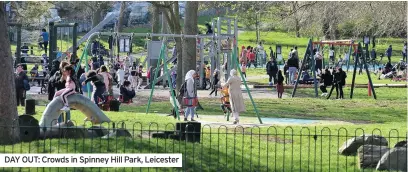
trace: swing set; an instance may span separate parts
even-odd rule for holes
[[[349,46],[349,50],[348,53],[350,58],[353,48],[356,55],[355,54],[354,62],[354,66],[352,82],[350,95],[350,99],[352,99],[354,89],[356,72],[360,58],[362,65],[359,66],[364,66],[369,82],[369,88],[373,94],[374,99],[376,99],[376,95],[375,92],[366,61],[366,59],[369,55],[368,49],[368,45],[366,44],[364,52],[361,43],[356,44],[353,40],[348,40],[328,41],[312,42],[312,39],[310,39],[303,59],[302,64],[298,71],[298,75],[291,97],[294,98],[301,76],[301,72],[305,65],[309,58],[310,59],[313,75],[314,89],[316,99],[318,96],[318,83],[315,66],[316,66],[316,61],[314,57],[314,52],[312,51],[316,48],[318,52],[322,46],[327,44],[331,46],[337,45],[338,46]],[[349,63],[350,59],[347,62],[347,72],[349,68]]]

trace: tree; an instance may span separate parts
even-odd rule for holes
[[[2,62],[0,65],[0,102],[0,126],[2,126],[0,130],[0,144],[9,144],[14,143],[19,140],[18,116],[17,112],[16,95],[13,68],[10,44],[8,37],[8,27],[3,26],[7,26],[6,14],[4,8],[0,8],[0,24],[2,27],[0,27],[0,43],[0,57]],[[4,2],[0,2],[0,7],[4,7]],[[14,125],[13,127],[10,125]]]
[[[197,42],[195,38],[184,38],[183,41],[183,53],[182,51],[184,61],[182,61],[183,65],[183,71],[183,76],[190,70],[196,70],[196,42]],[[184,34],[189,35],[196,35],[198,32],[198,25],[197,27],[198,18],[197,14],[198,10],[198,5],[199,5],[198,1],[187,1],[186,4],[186,8],[184,24]]]
[[[180,34],[182,33],[180,21],[179,8],[178,2],[171,2],[167,1],[163,2],[153,2],[149,2],[156,7],[161,7],[163,13],[166,18],[168,24],[172,33],[175,34]],[[177,37],[175,39],[176,44],[177,60],[177,72],[178,76],[176,79],[176,90],[180,90],[181,84],[183,83],[182,74],[182,63],[183,57],[181,51],[182,53],[182,42],[181,38]]]
[[[126,9],[126,3],[127,2],[123,1],[122,0],[119,14],[119,18],[116,30],[116,32],[122,32],[123,28],[123,25],[124,21],[123,23],[124,18],[124,14]]]
[[[70,2],[76,6],[81,6],[82,10],[87,11],[92,13],[92,26],[94,27],[99,24],[102,20],[103,19],[102,14],[104,14],[113,3],[114,2],[108,1],[84,1],[80,3],[76,2]],[[86,8],[83,8],[84,7]]]
[[[152,28],[152,33],[159,33],[160,31],[160,7],[156,6],[153,6]],[[159,38],[155,36],[156,37],[152,37],[152,40],[157,41],[159,40]]]

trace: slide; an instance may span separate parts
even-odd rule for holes
[[[92,120],[93,124],[98,124],[111,121],[100,109],[96,104],[86,97],[82,95],[79,94],[69,95],[68,100],[70,107],[80,111],[87,117],[94,120]],[[60,97],[58,97],[51,101],[47,106],[40,121],[39,126],[42,127],[50,127],[56,124],[58,118],[61,113],[60,109],[63,107],[63,103]]]

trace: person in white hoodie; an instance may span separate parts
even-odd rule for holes
[[[121,65],[117,72],[118,80],[118,88],[123,85],[125,78],[125,73],[123,69],[123,65],[122,67]]]
[[[184,94],[184,98],[194,101],[194,98],[196,102],[189,106],[187,104],[187,108],[185,110],[185,116],[184,121],[188,121],[188,116],[191,115],[191,121],[195,121],[194,119],[195,107],[197,104],[197,93],[196,86],[194,81],[194,77],[198,76],[194,70],[189,70],[191,71],[188,71],[185,77],[185,82],[186,88]]]

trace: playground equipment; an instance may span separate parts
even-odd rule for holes
[[[100,109],[95,103],[91,102],[91,100],[79,94],[75,94],[67,97],[68,101],[68,102],[71,108],[74,108],[80,111],[85,114],[85,116],[89,118],[87,119],[92,119],[93,124],[100,124],[106,122],[110,122],[110,120]],[[45,127],[47,128],[52,126],[55,125],[60,114],[60,110],[64,105],[59,96],[58,98],[55,98],[49,103],[44,111],[39,124],[41,128]]]
[[[346,71],[348,72],[350,62],[352,54],[352,49],[357,50],[357,47],[359,45],[353,42],[355,41],[351,40],[330,40],[328,41],[317,41],[313,42],[313,48],[314,48],[318,45],[319,45],[319,49],[317,50],[324,52],[325,49],[330,49],[331,47],[338,46],[342,46],[344,51],[344,49],[345,47],[349,47],[347,52],[348,56],[347,64],[347,69]],[[325,64],[324,55],[323,58],[322,67],[325,68]],[[328,45],[330,47],[328,47],[324,45]],[[336,58],[336,53],[334,55]],[[327,63],[330,64],[330,63],[331,62]],[[342,52],[341,50],[340,52]]]
[[[49,68],[51,68],[53,59],[56,59],[58,51],[57,50],[58,42],[57,44],[58,38],[58,31],[60,31],[60,40],[59,38],[61,48],[59,48],[62,53],[62,42],[64,37],[62,36],[64,30],[65,32],[68,28],[67,36],[67,40],[69,40],[69,34],[72,33],[72,47],[77,47],[77,36],[77,30],[78,24],[76,23],[59,23],[49,22],[49,52],[48,50],[49,56],[49,61],[48,59],[49,64]],[[72,55],[76,55],[77,53],[77,48],[73,48]],[[68,54],[64,53],[62,57],[63,58]]]
[[[370,88],[374,98],[376,100],[376,96],[375,92],[370,75],[367,64],[366,63],[366,57],[368,57],[368,46],[366,43],[366,49],[364,52],[363,49],[360,43],[359,44],[355,44],[353,40],[328,41],[313,42],[310,38],[300,69],[298,71],[298,75],[297,80],[293,89],[292,96],[290,97],[294,97],[298,86],[301,75],[301,72],[304,67],[306,62],[310,59],[311,65],[311,70],[313,73],[314,88],[315,92],[315,97],[318,97],[318,86],[315,65],[316,64],[314,56],[313,50],[316,44],[317,46],[317,50],[325,44],[334,45],[338,45],[349,46],[349,50],[348,54],[351,55],[352,49],[353,48],[354,48],[356,56],[354,59],[354,69],[350,95],[350,99],[352,99],[354,86],[356,71],[359,63],[361,67],[365,66],[364,67],[366,71],[369,81],[369,86],[370,84],[369,90]],[[349,66],[349,64],[350,58],[347,62],[347,66]],[[361,58],[360,63],[359,61]]]
[[[215,69],[219,69],[217,70],[220,71],[221,64],[224,64],[225,74],[225,79],[227,81],[229,72],[232,67],[233,63],[225,63],[228,61],[232,61],[231,56],[233,48],[232,47],[232,38],[238,36],[237,20],[233,18],[227,18],[219,17],[211,21],[212,28],[216,28],[213,34],[204,35],[202,34],[198,35],[194,35],[197,41],[198,58],[197,59],[197,66],[200,66],[199,69],[199,88],[204,88],[205,76],[205,71],[202,69],[205,63],[210,63],[211,68],[211,80]],[[148,50],[148,54],[146,60],[148,63],[148,69],[151,65],[153,67],[152,74],[156,71],[155,65],[159,58],[159,52],[155,51],[161,46],[162,41],[151,41],[151,38],[147,44]],[[166,63],[168,64],[176,60],[178,56],[171,56],[169,60],[167,57],[167,50],[164,55],[165,55]],[[162,75],[163,76],[158,77],[155,82],[151,82],[148,88],[150,88],[152,84],[156,84],[167,77]],[[222,31],[222,25],[227,25],[227,31]],[[160,65],[158,69],[160,74],[162,69],[164,65]],[[177,68],[172,68],[169,72],[173,72]],[[177,37],[170,34],[171,35],[167,36],[172,38]],[[149,79],[153,80],[152,78]]]

